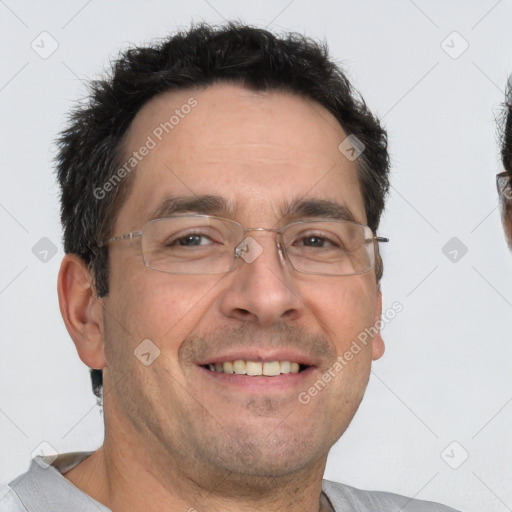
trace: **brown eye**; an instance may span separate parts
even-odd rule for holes
[[[204,235],[192,234],[180,238],[175,241],[169,245],[177,245],[190,247],[191,246],[197,246],[206,245],[210,243],[211,239]]]
[[[314,235],[311,236],[305,237],[302,240],[302,245],[310,247],[314,247],[321,248],[325,247],[327,245],[332,247],[332,243],[328,240],[326,238]]]

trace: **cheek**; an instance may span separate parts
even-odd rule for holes
[[[367,277],[349,276],[332,283],[325,283],[325,286],[316,288],[303,295],[306,306],[317,319],[328,335],[335,343],[348,341],[347,336],[351,339],[366,328],[374,324],[376,305],[376,288]]]
[[[210,276],[215,279],[199,279],[195,276],[181,276],[161,273],[142,267],[141,271],[133,272],[131,277],[112,283],[110,298],[116,297],[114,309],[116,315],[114,319],[132,340],[132,344],[138,344],[144,339],[150,339],[161,349],[177,351],[181,342],[194,328],[211,304],[219,276]]]
[[[194,286],[189,279],[187,285],[180,279],[176,280],[174,276],[161,275],[148,269],[148,275],[133,276],[116,286],[112,286],[106,303],[105,334],[105,351],[112,382],[122,381],[124,376],[130,375],[124,391],[128,396],[139,396],[140,400],[153,401],[145,395],[158,395],[156,390],[164,386],[170,394],[168,383],[171,375],[173,380],[181,381],[180,388],[186,384],[178,363],[179,350],[183,341],[195,328],[211,302],[208,292],[213,286]],[[146,367],[143,355],[150,352],[146,362],[155,357],[155,363],[151,362]],[[143,388],[147,389],[135,392],[134,388]]]

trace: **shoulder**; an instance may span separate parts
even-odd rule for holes
[[[340,511],[351,510],[359,512],[368,512],[376,510],[383,512],[397,512],[405,510],[408,512],[457,512],[456,510],[446,506],[432,502],[422,501],[391,493],[379,491],[366,491],[358,489],[342,484],[326,480],[323,480],[323,490],[331,502],[336,512]]]
[[[111,512],[107,508],[84,493],[64,477],[63,473],[71,469],[89,456],[91,452],[75,452],[77,453],[59,454],[56,459],[55,456],[38,456],[33,459],[27,472],[19,476],[4,487],[0,489],[0,512],[48,512],[58,510],[73,510],[73,512]]]
[[[17,495],[14,491],[8,484],[4,486],[0,487],[0,512],[27,512],[27,510]]]

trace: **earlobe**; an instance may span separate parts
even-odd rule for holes
[[[376,308],[374,321],[374,325],[378,332],[375,335],[372,340],[372,358],[374,361],[380,359],[384,353],[385,349],[384,342],[381,335],[380,330],[382,322],[381,323],[382,307],[382,294],[380,289],[377,290],[376,304]]]
[[[67,254],[62,261],[58,279],[58,292],[60,311],[67,329],[74,343],[80,358],[89,368],[100,369],[106,367],[102,329],[102,316],[101,299],[97,298],[91,273],[87,265],[77,254]]]

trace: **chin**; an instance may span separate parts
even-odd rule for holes
[[[336,439],[332,439],[332,443],[324,441],[329,437],[327,432],[319,432],[313,433],[303,430],[295,433],[275,427],[262,430],[261,424],[259,428],[250,429],[246,427],[234,430],[226,439],[226,432],[223,432],[223,438],[204,440],[201,457],[208,460],[221,471],[237,477],[250,480],[284,478],[302,470],[326,457],[329,449]]]

